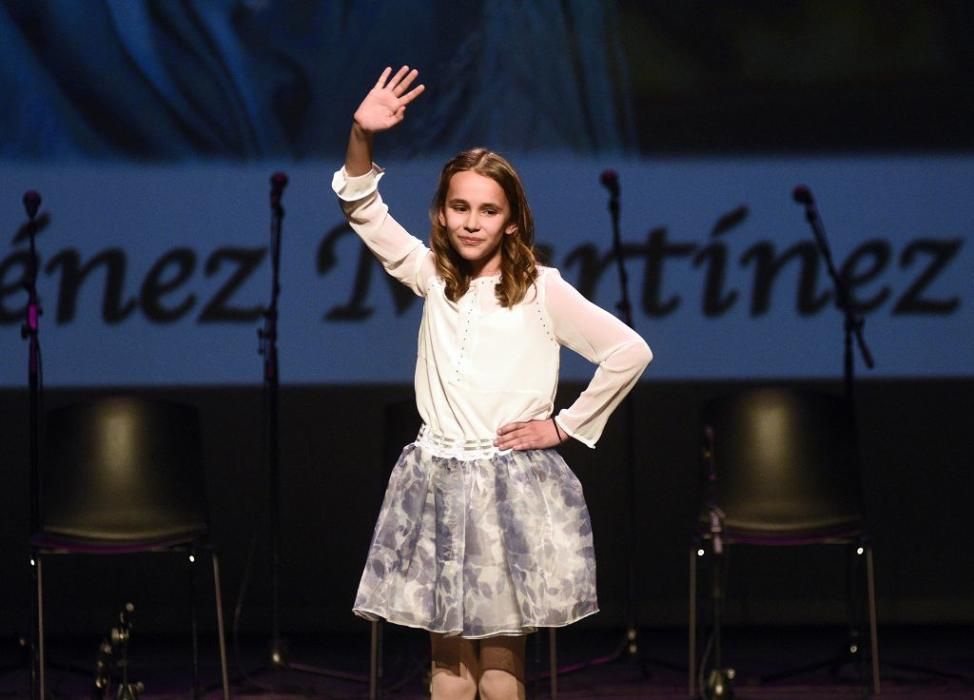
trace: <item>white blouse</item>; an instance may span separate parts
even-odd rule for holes
[[[490,446],[499,428],[507,423],[549,418],[552,414],[558,378],[560,345],[567,346],[598,366],[590,383],[570,407],[559,412],[555,420],[565,433],[593,448],[613,410],[631,389],[653,356],[645,340],[621,321],[585,298],[553,268],[541,267],[536,283],[523,301],[510,308],[501,307],[493,292],[500,275],[473,279],[466,294],[455,303],[446,298],[444,281],[437,276],[433,252],[392,218],[376,187],[384,172],[375,165],[370,173],[350,178],[342,168],[334,174],[332,185],[351,227],[378,258],[388,273],[425,299],[418,340],[415,386],[418,411],[428,431],[449,441]]]

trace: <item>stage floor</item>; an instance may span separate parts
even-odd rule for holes
[[[637,655],[616,656],[622,631],[569,628],[557,634],[559,657],[558,697],[567,700],[630,698],[684,699],[688,697],[686,635],[684,630],[642,628]],[[844,635],[841,629],[726,629],[723,647],[724,664],[737,670],[732,688],[736,698],[808,700],[828,697],[837,700],[869,696],[855,665],[828,666],[771,682],[761,678],[829,659],[844,647]],[[240,653],[231,652],[232,697],[239,698],[296,698],[349,699],[368,698],[367,679],[369,639],[366,634],[289,639],[289,659],[294,668],[268,670],[268,640],[251,637],[240,642]],[[974,698],[974,630],[968,627],[923,627],[880,629],[881,696],[900,699],[955,700]],[[191,697],[191,648],[188,640],[143,639],[135,629],[130,647],[129,680],[142,682],[146,688],[139,697],[151,700]],[[384,688],[381,697],[391,700],[419,700],[427,697],[427,646],[422,632],[385,627],[383,650]],[[92,698],[98,640],[49,640],[48,696],[55,698]],[[548,666],[547,631],[528,640],[529,699],[544,700],[552,696],[550,682],[545,676]],[[5,670],[0,679],[0,697],[29,698],[28,675],[21,669],[16,647],[10,639],[0,660]],[[215,639],[203,639],[200,673],[207,699],[220,697]]]

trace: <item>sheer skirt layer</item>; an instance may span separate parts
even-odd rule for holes
[[[597,611],[594,553],[590,520],[579,481],[555,450],[506,451],[471,459],[442,456],[414,442],[403,450],[390,478],[353,609],[358,616],[470,638],[523,634],[540,627],[564,626]]]

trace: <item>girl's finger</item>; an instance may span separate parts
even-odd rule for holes
[[[395,89],[402,80],[405,75],[409,72],[409,67],[405,65],[399,69],[393,77],[388,83],[386,87],[390,89],[395,93]]]
[[[394,88],[394,94],[398,96],[405,92],[418,75],[418,70],[412,69]]]
[[[404,95],[400,99],[403,104],[407,104],[414,99],[425,90],[425,86],[422,83]]]
[[[391,72],[391,67],[387,66],[383,71],[375,85],[375,89],[382,89],[388,77]]]

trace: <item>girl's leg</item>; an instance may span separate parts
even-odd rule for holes
[[[477,654],[477,642],[454,636],[449,637],[439,634],[431,633],[432,663],[432,677],[431,686],[432,700],[474,700],[477,693],[477,680],[480,672]]]
[[[502,636],[480,640],[480,667],[479,688],[481,700],[525,700],[525,636]]]

